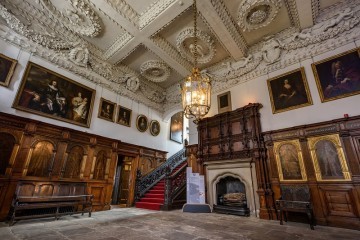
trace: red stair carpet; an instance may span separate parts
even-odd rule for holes
[[[165,181],[166,180],[162,179],[145,194],[139,201],[135,203],[136,208],[140,208],[159,211],[161,207],[164,203],[165,182]],[[174,173],[179,169],[183,166],[182,165],[177,167],[171,172]]]

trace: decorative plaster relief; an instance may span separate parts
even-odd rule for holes
[[[52,4],[51,0],[40,0],[42,5],[45,8],[67,28],[78,34],[85,36],[91,37],[95,37],[100,34],[101,30],[101,22],[99,17],[90,6],[90,5],[82,0],[69,0],[72,8],[69,8],[62,12],[56,9],[56,7]]]
[[[131,91],[134,92],[136,92],[138,89],[140,85],[140,81],[139,78],[133,75],[128,75],[127,77],[126,84],[126,88]]]
[[[8,11],[4,6],[0,4],[0,16],[5,20],[9,27],[18,33],[41,45],[50,49],[66,49],[70,48],[75,44],[71,42],[66,42],[49,34],[42,34],[38,33],[31,29],[26,25],[21,22],[17,17],[10,13]]]
[[[214,8],[218,15],[221,19],[228,32],[229,32],[239,48],[243,54],[243,55],[247,55],[248,46],[243,35],[238,31],[238,29],[237,25],[228,11],[223,1],[219,0],[210,0]]]
[[[268,36],[260,43],[251,48],[251,55],[236,62],[231,61],[214,66],[208,69],[207,74],[212,75],[212,81],[213,93],[219,92],[229,88],[241,82],[244,82],[257,77],[299,62],[303,60],[341,46],[360,38],[359,31],[360,33],[359,20],[360,6],[357,6],[356,1],[352,1],[350,5],[346,5],[347,7],[342,9],[338,7],[326,18],[322,16],[322,19],[328,19],[298,33],[296,33],[289,37],[284,35]],[[174,92],[167,93],[167,99],[173,101]],[[178,105],[180,102],[180,97],[177,103],[173,103]],[[166,107],[172,108],[171,104]]]
[[[198,29],[197,34],[197,38],[198,42],[197,42],[198,64],[202,64],[210,62],[216,54],[216,50],[214,46],[214,42],[210,36],[206,33]],[[177,48],[183,58],[187,59],[189,61],[194,61],[195,45],[193,44],[194,28],[186,28],[185,30],[181,31],[178,35],[176,39]]]
[[[166,81],[169,77],[171,73],[170,69],[164,62],[155,60],[151,60],[144,62],[140,67],[140,71],[143,76],[149,80],[153,82],[161,82]]]
[[[75,64],[82,67],[87,67],[89,59],[89,50],[85,47],[78,47],[71,49],[69,53],[69,60]]]
[[[243,31],[248,31],[255,30],[261,28],[270,24],[277,15],[282,5],[282,0],[243,0],[239,5],[237,22],[240,27]]]

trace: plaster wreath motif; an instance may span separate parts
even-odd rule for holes
[[[41,4],[45,8],[55,17],[67,28],[78,34],[85,36],[91,37],[95,37],[100,34],[101,30],[101,23],[100,19],[93,9],[83,0],[69,0],[73,9],[67,9],[63,12],[61,12],[52,4],[51,0],[40,0]]]
[[[89,60],[89,51],[86,47],[82,47],[78,46],[80,47],[76,47],[70,50],[69,55],[69,60],[75,64],[82,67],[87,67]]]
[[[199,64],[204,64],[209,62],[212,60],[216,53],[216,48],[215,50],[214,42],[210,36],[206,33],[200,30],[197,30],[197,37],[198,41],[197,46],[198,44],[197,52],[198,50],[199,55],[197,59]],[[185,30],[181,31],[178,35],[176,39],[176,46],[182,57],[192,62],[194,59],[194,54],[195,50],[193,44],[186,44],[185,41],[191,38],[193,38],[194,34],[194,28],[186,28]]]
[[[126,88],[132,92],[134,92],[138,90],[140,85],[140,81],[139,78],[133,75],[128,75],[127,77],[126,84]]]
[[[282,0],[243,0],[239,5],[237,21],[238,24],[243,31],[249,31],[258,29],[266,26],[272,22],[277,15],[282,5]]]
[[[255,11],[249,15],[249,22],[252,24],[259,24],[265,21],[268,16],[267,12],[261,9],[259,9]]]
[[[161,82],[165,81],[170,77],[171,71],[170,69],[164,62],[156,60],[151,60],[144,62],[140,67],[140,72],[144,77],[153,82]]]
[[[58,49],[58,50],[71,48],[74,44],[75,43],[70,42],[66,42],[58,38],[54,37],[47,33],[43,34],[36,32],[32,29],[29,29],[29,27],[21,22],[17,17],[7,11],[7,10],[4,6],[0,4],[0,16],[5,20],[9,27],[18,33],[31,40],[41,45],[50,49]]]

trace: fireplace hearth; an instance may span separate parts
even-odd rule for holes
[[[234,177],[230,176],[225,177],[220,179],[220,181],[216,185],[217,204],[214,204],[214,211],[220,213],[230,214],[242,216],[250,216],[250,211],[247,205],[246,193],[245,184],[238,179]]]

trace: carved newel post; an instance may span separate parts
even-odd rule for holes
[[[167,207],[165,208],[169,208],[171,203],[171,170],[170,166],[167,166],[165,172],[165,188],[164,205]]]
[[[140,187],[139,185],[141,181],[142,175],[141,170],[139,169],[137,169],[136,173],[135,188],[135,201],[137,202],[140,198],[140,193],[139,191]]]

